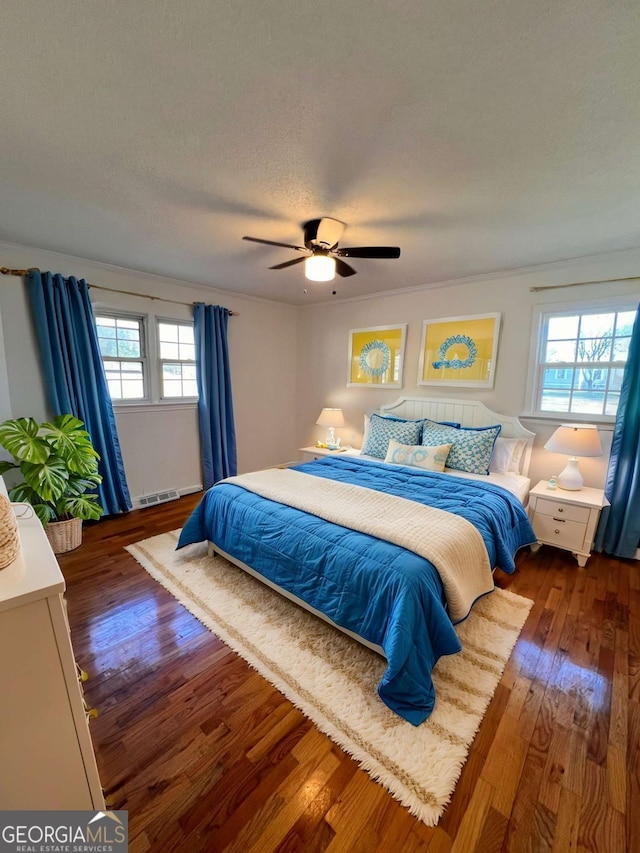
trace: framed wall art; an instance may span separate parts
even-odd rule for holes
[[[444,385],[464,387],[493,387],[501,316],[500,312],[482,315],[442,318],[424,321],[419,366],[418,385]]]
[[[350,330],[349,341],[347,387],[362,387],[398,389],[402,387],[404,354],[407,324],[392,325]]]

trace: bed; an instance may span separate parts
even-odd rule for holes
[[[362,456],[341,454],[297,465],[230,478],[210,488],[183,527],[178,547],[207,539],[215,552],[387,658],[387,668],[378,687],[379,697],[396,713],[416,726],[430,715],[436,699],[430,672],[440,656],[461,651],[454,625],[467,616],[475,600],[493,589],[493,570],[514,571],[516,550],[536,540],[523,505],[533,436],[516,418],[494,413],[479,402],[422,398],[402,398],[371,416],[374,429],[364,443]],[[445,468],[443,472],[385,461],[379,456],[387,431],[398,435],[453,436],[452,450],[477,437],[488,440],[498,429],[502,452],[518,445],[519,453],[503,470],[481,474]],[[431,452],[432,445],[415,444]]]

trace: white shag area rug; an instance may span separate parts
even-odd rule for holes
[[[383,658],[281,596],[223,558],[208,556],[205,543],[175,551],[180,530],[156,536],[126,547],[136,560],[200,621],[256,669],[419,819],[431,827],[436,824],[450,799],[476,733],[533,602],[499,588],[478,601],[468,619],[456,627],[464,649],[459,654],[441,658],[432,673],[437,697],[435,711],[417,728],[395,715],[379,698],[375,690],[387,665]]]

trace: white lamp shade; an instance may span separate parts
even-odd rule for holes
[[[563,424],[557,429],[544,446],[547,450],[572,456],[596,457],[603,454],[597,426],[588,424]]]
[[[305,264],[305,275],[308,280],[319,282],[330,281],[334,279],[336,265],[334,259],[326,255],[316,254],[306,259]]]
[[[344,426],[344,419],[342,411],[340,408],[323,408],[316,422],[317,425],[328,427],[338,428]]]
[[[583,485],[583,479],[578,466],[578,456],[591,457],[599,456],[603,453],[597,426],[588,424],[562,424],[554,433],[544,446],[549,451],[570,455],[565,468],[558,476],[557,481],[558,485],[565,490],[580,490]]]

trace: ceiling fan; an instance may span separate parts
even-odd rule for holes
[[[338,244],[345,227],[343,222],[329,218],[322,218],[312,220],[304,224],[304,246],[299,246],[247,236],[243,236],[244,240],[291,249],[304,253],[304,256],[269,267],[269,269],[279,270],[305,261],[305,276],[312,281],[331,281],[337,273],[344,278],[356,274],[356,270],[342,260],[343,257],[356,258],[392,259],[400,257],[400,247],[371,247],[339,248]]]

